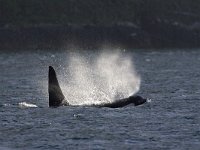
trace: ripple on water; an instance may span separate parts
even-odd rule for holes
[[[148,51],[138,51],[130,54],[134,59],[136,68],[141,77],[141,88],[138,94],[151,99],[151,102],[138,107],[127,107],[115,109],[105,108],[98,108],[77,106],[73,107],[48,108],[47,77],[48,66],[52,65],[56,68],[67,68],[68,65],[65,60],[69,57],[65,52],[22,52],[18,54],[6,54],[0,55],[0,66],[1,70],[0,77],[1,82],[0,91],[0,120],[1,124],[0,129],[0,141],[1,145],[0,149],[83,149],[177,149],[199,149],[200,145],[200,130],[199,126],[200,122],[199,87],[199,64],[200,51],[188,52],[190,51],[158,51],[154,52]],[[62,77],[63,72],[58,70],[58,75],[59,81],[66,81]],[[95,52],[88,55],[92,58]]]

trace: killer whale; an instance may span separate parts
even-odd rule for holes
[[[48,84],[49,102],[49,107],[70,106],[68,105],[70,105],[63,94],[58,81],[56,73],[53,67],[51,66],[49,66],[48,80]],[[140,105],[146,102],[148,100],[137,95],[134,95],[127,98],[117,100],[111,103],[105,103],[98,105],[92,105],[90,106],[103,107],[116,108],[123,107],[130,104],[134,104],[136,106]]]
[[[48,86],[49,100],[49,107],[56,107],[64,105],[68,106],[69,104],[65,99],[65,97],[62,92],[61,87],[60,89],[59,83],[57,79],[56,73],[53,67],[51,66],[49,66],[48,82]]]

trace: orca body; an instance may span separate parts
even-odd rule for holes
[[[65,100],[65,97],[62,92],[57,79],[56,73],[52,66],[49,66],[48,84],[49,100],[49,107],[56,107],[64,105],[66,105],[66,106],[70,104]]]
[[[49,100],[49,107],[70,106],[68,105],[70,105],[65,98],[59,85],[59,83],[57,79],[56,73],[52,66],[49,66],[48,84]],[[130,104],[134,104],[136,106],[140,105],[148,101],[140,96],[134,95],[127,98],[117,100],[111,103],[105,103],[98,105],[93,105],[91,106],[102,107],[117,108],[126,106]]]

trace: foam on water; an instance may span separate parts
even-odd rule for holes
[[[17,105],[19,105],[19,107],[24,108],[34,107],[33,108],[39,107],[37,105],[25,102],[21,102]]]
[[[147,102],[150,103],[152,102],[152,99],[147,98]]]
[[[140,78],[136,72],[131,57],[127,56],[122,53],[118,51],[119,52],[104,52],[100,54],[96,57],[91,59],[86,56],[80,55],[77,53],[70,54],[68,61],[68,66],[66,72],[67,84],[61,84],[62,89],[67,101],[74,105],[83,105],[98,104],[107,102],[111,102],[115,100],[127,97],[134,94],[139,91],[140,85]]]

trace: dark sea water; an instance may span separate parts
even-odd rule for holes
[[[154,150],[159,149],[196,150],[200,149],[200,72],[200,50],[169,50],[161,51],[157,50],[133,51],[124,52],[133,58],[137,72],[141,77],[141,86],[138,94],[150,99],[152,101],[138,107],[130,106],[116,109],[106,108],[100,108],[81,106],[74,106],[54,108],[48,108],[48,93],[47,89],[48,73],[48,66],[53,65],[61,79],[67,66],[68,55],[65,51],[59,52],[44,52],[40,51],[34,52],[1,52],[0,57],[0,149],[4,150],[17,149],[80,149],[86,150],[89,149],[113,149],[117,150],[126,149],[149,149]],[[90,58],[99,53],[90,51],[88,52],[82,52]]]

